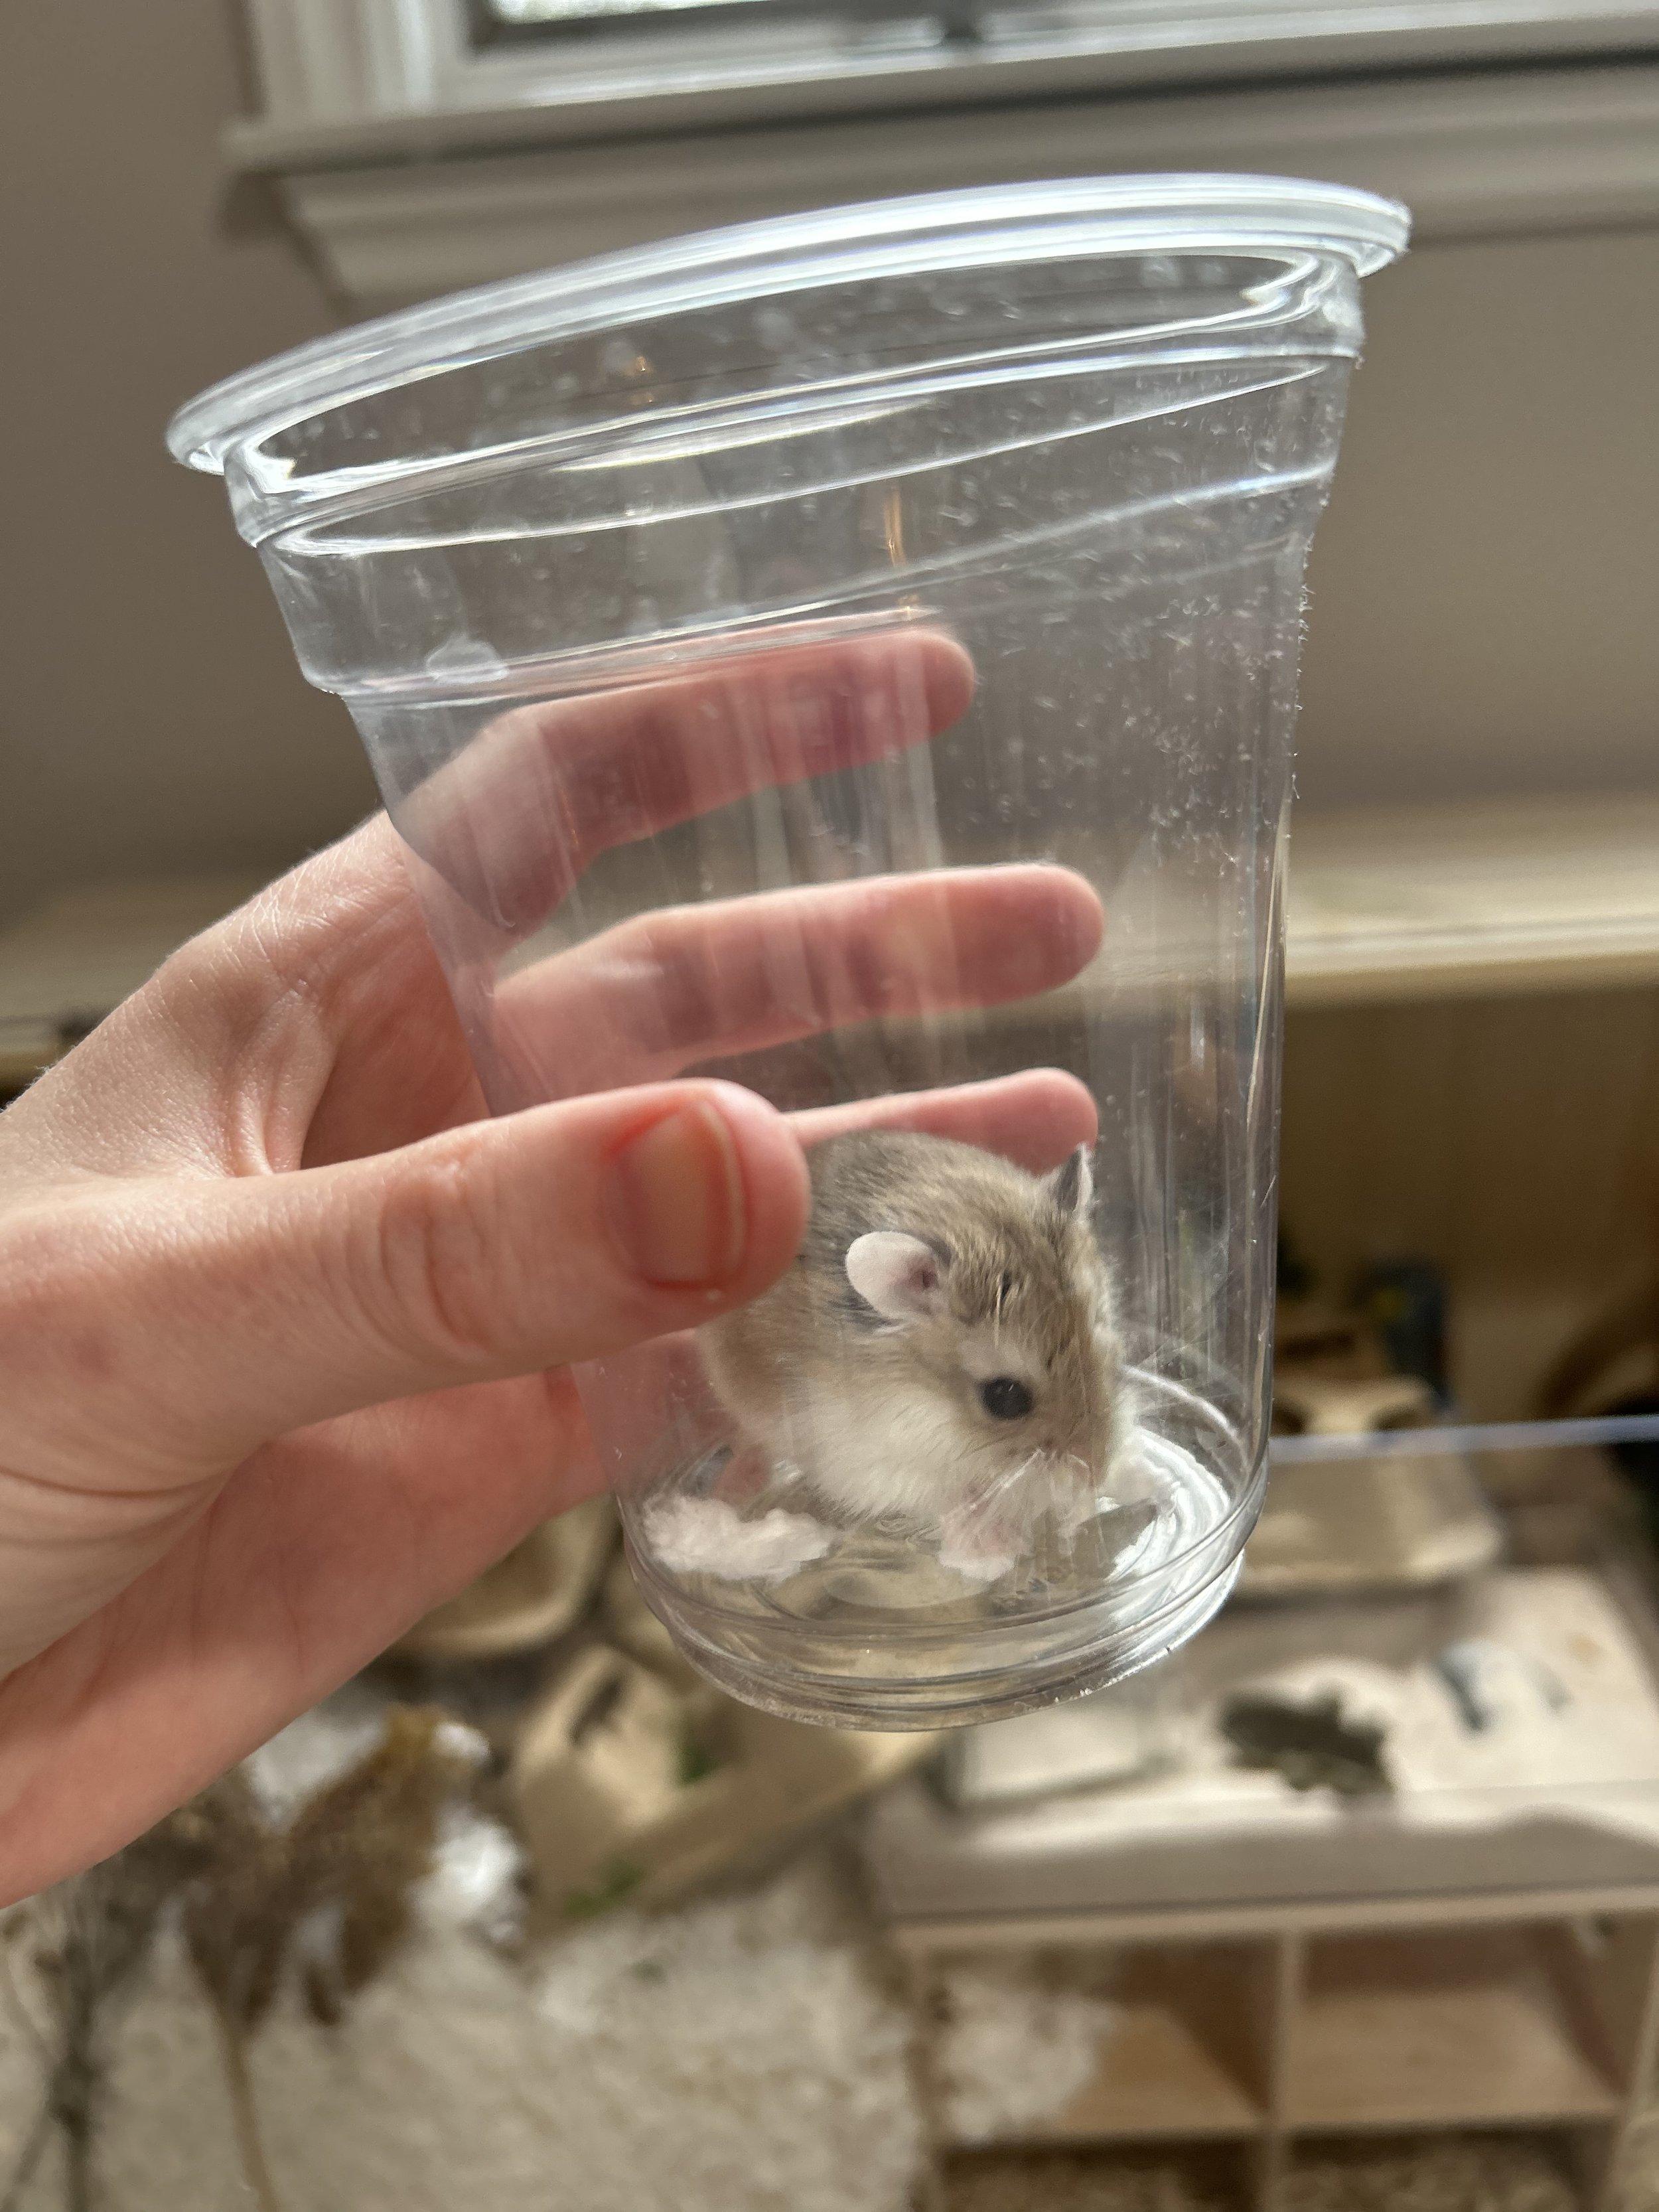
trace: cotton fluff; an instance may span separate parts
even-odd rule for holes
[[[703,1574],[727,1580],[779,1578],[823,1556],[833,1541],[831,1531],[811,1517],[775,1509],[752,1521],[744,1519],[728,1504],[720,1499],[684,1497],[659,1500],[649,1509],[645,1523],[646,1543],[657,1563],[673,1573]]]
[[[1109,2000],[1049,1984],[1036,1967],[1011,1962],[951,1967],[940,1978],[949,2023],[941,2032],[936,2058],[948,2132],[953,2139],[971,2144],[988,2142],[1061,2112],[1098,2070],[1102,2048],[1120,2015]]]

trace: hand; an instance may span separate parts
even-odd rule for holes
[[[652,915],[514,975],[496,1009],[563,1067],[557,1100],[490,1121],[393,831],[379,817],[185,949],[0,1120],[0,1899],[22,1895],[116,1848],[356,1669],[548,1515],[586,1496],[599,1480],[568,1365],[693,1326],[759,1293],[791,1260],[808,1206],[802,1142],[874,1117],[957,1133],[1045,1164],[1095,1132],[1087,1091],[1054,1072],[791,1120],[736,1085],[683,1078],[685,1067],[882,1013],[991,1001],[1048,988],[1078,972],[1099,941],[1099,905],[1081,879],[1054,867],[968,871],[833,886]],[[599,850],[742,794],[924,741],[963,709],[972,672],[949,640],[913,633],[751,657],[691,679],[514,715],[410,800],[415,842],[458,900],[491,896],[490,931],[525,936]],[[510,757],[587,781],[556,867],[497,770]],[[710,743],[710,699],[722,700],[741,747]]]

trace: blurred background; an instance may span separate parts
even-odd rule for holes
[[[228,526],[221,489],[166,459],[164,422],[199,386],[345,319],[678,230],[882,194],[1035,175],[1224,167],[1335,179],[1407,201],[1414,248],[1366,290],[1369,343],[1311,574],[1291,893],[1279,1414],[1286,1464],[1239,1604],[1182,1673],[949,1749],[765,1724],[692,1685],[629,1595],[605,1516],[544,1535],[266,1762],[241,1838],[343,1821],[368,1896],[380,1879],[341,1778],[413,1837],[397,1960],[343,1995],[306,1913],[358,1909],[326,1882],[267,1935],[288,1978],[276,2014],[234,2021],[228,2081],[188,1961],[156,1936],[106,2066],[101,2166],[37,2123],[42,2082],[67,2081],[63,1966],[132,1900],[52,1906],[18,1939],[21,2015],[0,2028],[0,2206],[426,2206],[867,2208],[1506,2207],[1659,2203],[1649,2085],[1659,2002],[1659,1743],[1650,1442],[1513,1425],[1659,1412],[1659,7],[1651,0],[951,0],[936,14],[884,0],[152,0],[143,8],[14,7],[1,33],[0,141],[8,170],[7,805],[0,811],[0,1079],[21,1086],[192,930],[368,811],[374,794],[343,707],[302,684],[264,578]],[[1445,1421],[1511,1425],[1452,1443]]]

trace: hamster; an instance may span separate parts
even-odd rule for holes
[[[973,1577],[1003,1573],[1047,1515],[1071,1527],[1093,1511],[1119,1437],[1123,1391],[1110,1282],[1091,1228],[1091,1171],[1085,1147],[1040,1180],[990,1152],[917,1133],[856,1133],[827,1141],[809,1153],[813,1205],[805,1243],[790,1273],[757,1301],[698,1332],[708,1381],[748,1449],[763,1463],[789,1462],[836,1517],[860,1522],[895,1516],[934,1538],[942,1562]]]

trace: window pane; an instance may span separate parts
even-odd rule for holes
[[[910,19],[932,11],[911,0],[475,0],[476,12],[489,27],[514,30],[552,29],[587,23],[611,23],[629,19],[764,13],[770,15],[827,18],[852,17],[858,20]]]

